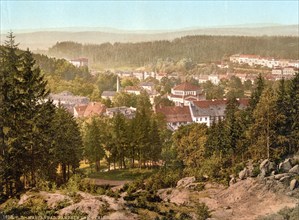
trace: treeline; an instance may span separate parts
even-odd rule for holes
[[[255,54],[263,56],[269,56],[277,58],[294,59],[299,59],[299,54],[298,50],[299,44],[298,37],[273,37],[267,36],[259,37],[237,36],[185,36],[187,37],[178,38],[172,41],[160,41],[136,43],[106,43],[99,45],[95,45],[89,44],[83,45],[79,43],[71,42],[59,42],[48,50],[48,54],[52,56],[68,58],[87,57],[92,66],[100,66],[105,68],[110,67],[137,67],[144,66],[148,64],[154,63],[159,59],[165,59],[170,58],[178,61],[184,58],[192,59],[196,63],[216,61],[227,59],[230,55],[238,53],[251,54]]]
[[[50,58],[44,55],[36,54],[34,54],[33,57],[35,59],[37,66],[38,66],[42,69],[45,74],[51,74],[51,75],[59,77],[64,80],[72,80],[76,78],[76,77],[85,78],[89,78],[90,74],[87,67],[75,67],[74,65],[67,61],[63,59]]]
[[[0,201],[4,200],[9,197],[14,196],[21,192],[26,187],[36,187],[42,182],[48,181],[58,184],[65,182],[78,166],[83,151],[79,128],[72,115],[63,108],[56,108],[51,101],[44,101],[47,97],[50,91],[46,89],[46,82],[38,67],[37,68],[32,53],[28,50],[24,52],[20,51],[14,41],[14,37],[11,33],[0,51],[0,112]],[[61,176],[56,170],[61,167]]]

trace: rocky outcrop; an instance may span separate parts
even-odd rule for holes
[[[279,165],[279,171],[284,172],[288,172],[292,167],[291,159],[289,158],[287,159],[283,162],[282,161]]]
[[[299,165],[298,164],[296,165],[289,170],[288,172],[290,173],[299,174]]]
[[[175,187],[180,188],[185,188],[189,186],[190,184],[194,183],[196,179],[194,178],[196,177],[186,177],[182,179],[177,182],[177,186]]]
[[[247,170],[246,166],[242,171],[239,172],[239,179],[241,179],[242,180],[248,178],[246,177],[250,177],[250,172],[248,168]]]
[[[259,174],[263,177],[264,177],[268,176],[271,172],[276,170],[276,164],[268,159],[266,159],[261,163],[259,169],[260,167],[261,174]]]

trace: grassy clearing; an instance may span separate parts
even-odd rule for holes
[[[94,164],[84,163],[86,162],[82,161],[80,163],[80,171],[82,172],[89,178],[99,179],[110,180],[122,181],[127,180],[134,180],[139,178],[146,177],[145,178],[150,176],[158,171],[158,169],[154,169],[142,168],[144,169],[137,168],[119,169],[107,171],[108,167],[106,163],[101,161],[100,171],[96,172],[95,169]]]
[[[93,172],[88,174],[87,176],[90,178],[96,178],[108,180],[119,180],[117,181],[126,180],[134,180],[138,178],[147,177],[153,174],[158,171],[155,169],[143,169],[136,168],[132,169],[129,169],[113,170],[105,172]]]

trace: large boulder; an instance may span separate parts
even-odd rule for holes
[[[298,164],[296,165],[289,170],[288,172],[290,173],[299,174],[299,165]]]
[[[290,190],[293,190],[299,186],[297,185],[299,185],[297,180],[295,179],[293,179],[290,183]]]
[[[286,159],[285,161],[280,163],[279,166],[279,170],[283,172],[287,172],[292,168],[291,159]]]
[[[260,165],[261,176],[265,177],[266,176],[270,174],[271,172],[276,170],[276,164],[268,159],[265,159]]]
[[[245,179],[250,176],[250,172],[246,167],[241,171],[239,173],[239,177],[241,180]]]
[[[184,187],[182,188],[188,187],[188,185],[192,184],[196,180],[194,176],[192,177],[187,177],[183,178],[177,182],[177,186],[175,187]]]

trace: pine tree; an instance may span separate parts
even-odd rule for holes
[[[249,137],[252,141],[249,150],[251,154],[253,159],[273,158],[277,158],[281,153],[281,148],[276,148],[273,144],[276,134],[276,130],[275,126],[277,119],[277,113],[275,107],[276,102],[276,98],[274,92],[271,88],[269,88],[264,91],[257,106],[253,113],[254,123],[250,126],[249,131]]]
[[[288,93],[287,103],[289,108],[289,116],[290,122],[289,120],[289,125],[291,129],[289,137],[290,146],[289,153],[294,153],[298,151],[299,151],[299,72],[297,72],[295,76],[291,81],[289,89],[287,93]]]
[[[259,101],[263,91],[265,87],[265,85],[264,78],[259,74],[255,82],[254,89],[251,95],[251,97],[249,103],[249,108],[251,114],[254,110]]]
[[[128,126],[126,120],[126,119],[123,114],[119,113],[118,113],[114,116],[113,121],[113,138],[115,146],[117,151],[117,155],[119,162],[119,167],[122,168],[126,168],[125,158],[127,155],[128,148],[129,144],[129,140],[128,138],[129,136],[128,131],[129,133]]]
[[[84,139],[85,155],[90,162],[95,164],[96,171],[100,171],[100,160],[104,158],[105,152],[102,144],[101,128],[100,121],[94,117],[93,117],[90,124],[87,124]]]
[[[29,51],[22,53],[15,43],[13,34],[11,32],[1,51],[1,107],[0,111],[1,119],[0,129],[1,141],[1,157],[0,161],[1,165],[1,177],[4,181],[4,193],[9,196],[13,195],[22,189],[25,183],[21,181],[21,176],[30,185],[34,185],[36,181],[37,173],[42,173],[42,163],[48,160],[42,160],[47,153],[46,147],[51,146],[50,132],[47,128],[51,122],[51,114],[53,107],[51,103],[43,101],[48,93],[45,88],[46,83],[40,73],[40,71],[35,65],[32,55]]]
[[[225,140],[226,145],[224,149],[225,149],[226,153],[227,154],[232,157],[232,161],[234,164],[235,160],[237,146],[237,143],[241,135],[241,132],[239,124],[237,120],[236,115],[239,110],[238,109],[239,104],[235,97],[231,97],[228,101],[225,112],[225,134],[223,138]]]
[[[69,179],[72,168],[72,172],[75,172],[75,169],[79,167],[79,163],[82,158],[82,141],[78,125],[72,115],[62,106],[58,106],[56,109],[55,116],[53,122],[53,129],[55,132],[53,139],[54,141],[53,147],[54,155],[53,162],[56,168],[61,167],[62,173],[62,179],[64,183]]]
[[[159,132],[158,127],[156,120],[152,119],[151,125],[149,133],[150,139],[149,137],[150,142],[149,157],[149,159],[155,163],[160,159],[160,157],[162,150],[162,144]]]
[[[276,104],[275,108],[277,112],[276,129],[276,133],[274,143],[275,144],[277,148],[279,148],[283,149],[283,152],[287,153],[288,150],[289,152],[289,141],[288,136],[290,133],[290,125],[289,127],[290,120],[290,116],[289,111],[290,105],[288,105],[288,100],[284,77],[279,83],[279,87],[277,93],[277,97]]]

